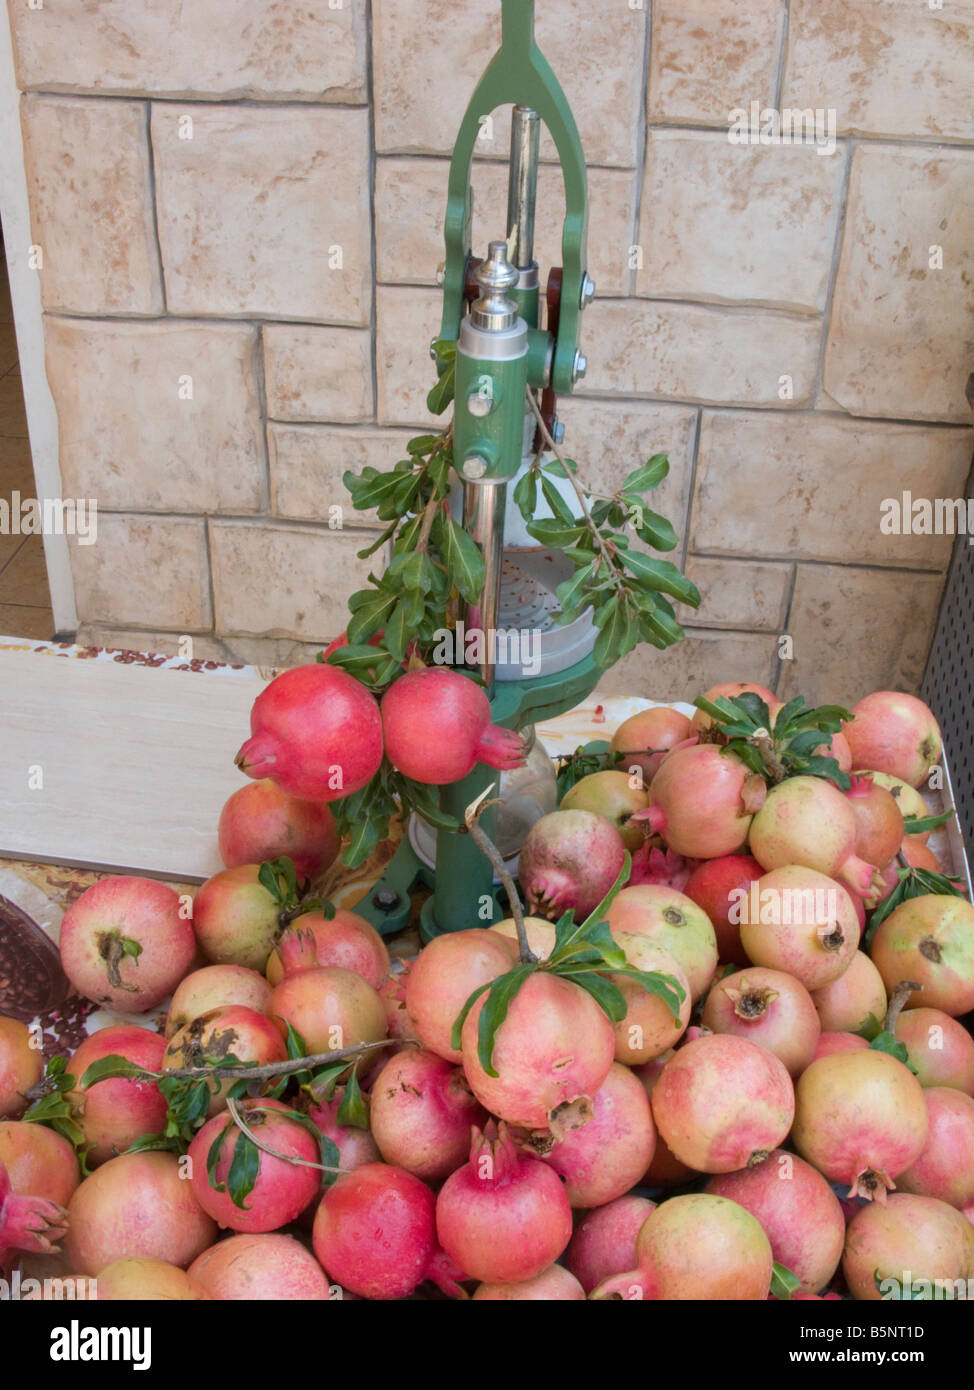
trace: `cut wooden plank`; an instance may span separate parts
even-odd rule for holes
[[[258,675],[189,672],[0,649],[0,856],[202,881],[221,868],[215,831],[223,802],[245,780],[233,764],[234,755],[249,733],[249,709],[264,683]]]

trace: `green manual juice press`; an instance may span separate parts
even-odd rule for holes
[[[559,443],[564,432],[555,413],[556,395],[570,393],[587,368],[578,346],[580,316],[596,290],[586,269],[587,179],[579,132],[564,94],[534,38],[534,0],[502,0],[502,44],[477,86],[461,124],[451,162],[446,216],[441,339],[456,343],[453,453],[464,528],[480,548],[486,576],[478,602],[467,603],[457,626],[457,642],[473,637],[476,665],[490,695],[493,723],[524,732],[530,744],[533,724],[571,709],[593,692],[601,673],[592,656],[597,634],[589,610],[573,622],[556,624],[556,587],[574,572],[568,557],[530,537],[507,494],[549,438]],[[501,920],[504,915],[491,865],[467,831],[435,830],[415,815],[383,878],[356,908],[385,934],[402,928],[409,913],[409,893],[418,881],[433,889],[421,912],[423,938]],[[471,250],[473,152],[484,118],[508,103],[513,107],[506,232],[478,259]],[[538,746],[523,771],[502,775],[502,825],[495,806],[484,812],[482,826],[510,860],[534,819],[556,805],[552,762]],[[548,272],[543,327],[539,271],[533,253],[540,129],[543,122],[554,141],[563,174],[565,198],[561,267]],[[500,774],[480,764],[464,780],[440,789],[440,808],[463,826],[464,811]],[[542,427],[526,399],[527,387],[541,393]],[[563,498],[578,516],[578,502],[566,483]],[[553,515],[542,503],[538,518]]]

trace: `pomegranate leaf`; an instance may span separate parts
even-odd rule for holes
[[[782,1264],[774,1262],[772,1268],[772,1275],[770,1292],[777,1300],[790,1301],[794,1292],[800,1288],[801,1281],[795,1274]]]
[[[851,777],[841,769],[837,761],[833,758],[819,755],[805,759],[800,767],[796,765],[794,771],[803,775],[816,776],[831,782],[843,791],[848,791],[851,786]],[[785,763],[788,767],[789,760],[786,753]]]
[[[918,1071],[911,1063],[906,1045],[893,1034],[884,1029],[875,1036],[869,1044],[870,1049],[886,1053],[894,1057],[906,1066],[914,1075],[918,1075]]]
[[[478,1056],[480,1063],[487,1075],[497,1078],[498,1074],[493,1065],[493,1053],[497,1033],[506,1018],[510,1004],[529,975],[535,972],[537,964],[520,964],[490,983],[486,999],[478,1020]]]
[[[695,609],[700,606],[701,599],[698,589],[672,562],[656,560],[639,552],[624,551],[619,557],[623,565],[640,579],[643,586],[672,596],[676,600]]]
[[[762,777],[766,777],[768,772],[766,763],[761,753],[754,745],[743,739],[735,738],[721,748],[721,754],[735,756],[752,772]]]
[[[128,1154],[159,1151],[168,1152],[181,1156],[185,1153],[186,1143],[177,1137],[157,1134],[143,1134],[134,1140],[123,1152]]]
[[[651,972],[644,971],[628,966],[613,971],[613,975],[620,975],[636,980],[646,991],[659,997],[666,1003],[674,1019],[679,1020],[681,1007],[686,997],[686,993],[675,977],[655,971]]]
[[[233,1153],[227,1179],[226,1188],[234,1205],[244,1210],[248,1210],[246,1199],[253,1190],[259,1174],[260,1164],[260,1151],[250,1138],[240,1129],[234,1144]],[[229,1127],[225,1133],[231,1132]]]
[[[485,572],[483,556],[478,546],[468,533],[455,521],[438,516],[433,524],[433,540],[457,590],[468,602],[477,602],[483,588]]]
[[[554,518],[561,520],[566,525],[572,527],[577,525],[577,519],[569,507],[567,503],[552,481],[542,471],[540,478],[542,493]]]
[[[598,1005],[613,1023],[621,1022],[625,1018],[628,1006],[620,990],[605,976],[592,971],[583,971],[571,974],[571,981],[583,989],[593,997]]]
[[[445,363],[438,381],[427,395],[427,407],[432,414],[442,415],[454,398],[455,384],[455,344],[453,357],[447,357],[444,351],[445,344],[442,340],[433,344],[432,348],[437,360],[438,371],[441,363]]]
[[[904,817],[904,830],[907,835],[925,834],[947,823],[956,814],[953,808],[941,814],[921,817],[911,815]]]
[[[86,1090],[101,1080],[116,1078],[139,1079],[154,1078],[158,1074],[150,1072],[119,1054],[110,1054],[96,1060],[85,1070],[80,1083],[82,1089]]]
[[[23,1122],[38,1123],[57,1132],[71,1144],[80,1155],[85,1145],[85,1139],[68,1096],[75,1088],[75,1077],[66,1070],[67,1058],[57,1056],[47,1063],[44,1079],[41,1084],[47,1092],[33,1103],[23,1116]]]
[[[883,1030],[883,1024],[874,1013],[870,1012],[860,1026],[856,1029],[852,1030],[856,1035],[861,1037],[871,1043]]]
[[[734,698],[734,703],[739,707],[743,708],[754,722],[756,729],[770,731],[772,724],[770,711],[766,702],[756,692],[746,691]]]
[[[341,1125],[369,1130],[369,1114],[357,1078],[358,1061],[353,1064],[349,1078],[345,1085],[343,1097],[337,1112],[337,1121]]]
[[[303,1085],[303,1089],[317,1102],[330,1102],[333,1098],[337,1083],[342,1074],[347,1070],[348,1064],[343,1060],[320,1068],[315,1070],[309,1082]]]
[[[529,468],[516,483],[513,494],[514,501],[520,511],[522,518],[527,522],[533,521],[537,503],[537,492],[539,473],[533,468]]]
[[[491,982],[486,982],[470,994],[453,1024],[451,1030],[451,1048],[457,1051],[461,1046],[461,1035],[463,1025],[471,1009],[481,995],[491,987]]]
[[[327,1187],[332,1185],[340,1175],[339,1171],[340,1165],[340,1152],[336,1143],[326,1135],[319,1135],[321,1162],[326,1169],[335,1170],[322,1173],[322,1184]]]
[[[297,905],[298,899],[297,876],[293,861],[286,855],[273,860],[265,861],[259,867],[258,880],[272,898],[284,911]]]
[[[666,454],[655,454],[647,462],[629,474],[624,481],[622,487],[623,492],[641,492],[655,489],[669,474],[669,462]]]

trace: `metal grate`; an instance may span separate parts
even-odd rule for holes
[[[974,846],[974,728],[971,721],[974,708],[974,543],[974,537],[961,534],[957,538],[939,615],[938,623],[921,689],[922,698],[931,706],[942,728],[953,787],[958,818],[966,846]],[[966,494],[968,498],[974,497],[974,476],[972,472]]]

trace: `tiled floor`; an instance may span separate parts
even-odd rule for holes
[[[54,627],[41,536],[11,534],[11,528],[0,528],[0,635],[45,638],[53,636]],[[19,493],[21,498],[34,498],[36,492],[27,429],[5,259],[0,242],[0,496],[10,503],[12,494]]]

